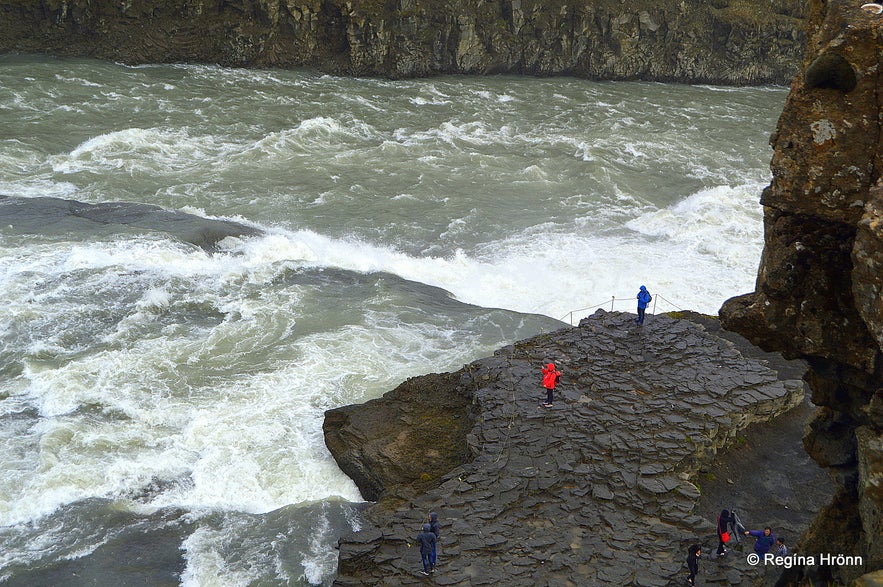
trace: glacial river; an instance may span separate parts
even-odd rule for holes
[[[321,428],[325,409],[377,397],[410,376],[459,368],[505,344],[573,322],[599,308],[633,311],[638,285],[646,284],[655,297],[654,312],[688,309],[714,314],[726,298],[752,290],[762,245],[761,189],[770,181],[768,140],[787,93],[783,87],[738,88],[505,77],[445,77],[405,81],[336,78],[303,71],[259,71],[178,65],[129,67],[96,61],[0,56],[0,438],[0,585],[175,585],[209,587],[330,584],[335,574],[337,535],[359,526],[361,496],[324,447]],[[210,220],[249,226],[255,235],[222,239],[216,246],[198,247],[171,229],[125,222],[134,204],[152,204],[179,215],[184,233]],[[71,202],[113,205],[100,221],[81,217]]]

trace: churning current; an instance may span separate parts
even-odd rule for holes
[[[654,294],[653,312],[689,309],[714,314],[726,298],[752,290],[762,244],[761,190],[769,181],[769,137],[786,96],[785,88],[735,88],[508,77],[446,77],[405,81],[339,78],[298,71],[256,71],[185,65],[127,66],[84,60],[0,56],[0,420],[0,585],[140,584],[201,586],[330,584],[335,574],[337,535],[359,526],[360,495],[323,446],[323,411],[378,396],[412,375],[455,369],[508,343],[576,321],[598,308],[632,311],[640,284]]]

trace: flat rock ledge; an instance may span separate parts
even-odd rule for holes
[[[714,520],[698,514],[701,471],[748,426],[780,415],[803,401],[805,363],[762,352],[737,335],[721,330],[717,320],[691,313],[650,316],[642,327],[634,324],[634,314],[599,311],[576,326],[541,335],[504,348],[453,373],[412,378],[379,400],[329,411],[325,423],[326,443],[343,470],[354,479],[366,498],[378,501],[364,511],[362,530],[340,537],[337,585],[600,585],[659,587],[683,584],[686,547],[699,540],[711,555]],[[438,569],[432,577],[424,577],[415,538],[429,511],[438,511],[441,523]],[[714,585],[768,585],[763,569],[748,566],[743,557],[729,565],[715,565]],[[545,394],[540,382],[540,365],[553,360],[563,373],[552,409],[541,406]]]

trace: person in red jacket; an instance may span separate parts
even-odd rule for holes
[[[545,407],[552,407],[553,403],[553,391],[557,383],[559,382],[561,373],[556,368],[554,364],[550,362],[546,366],[542,368],[543,379],[542,382],[547,391],[547,401],[542,405]]]

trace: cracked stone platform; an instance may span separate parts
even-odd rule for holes
[[[329,411],[325,421],[326,442],[343,470],[367,493],[375,493],[378,501],[364,512],[363,529],[340,538],[337,585],[616,585],[659,587],[683,584],[686,547],[694,541],[713,549],[714,519],[696,514],[700,493],[698,472],[752,423],[768,421],[799,404],[804,399],[804,363],[761,352],[733,333],[721,331],[716,320],[690,314],[688,319],[650,315],[643,327],[634,324],[634,314],[599,311],[579,324],[507,346],[443,379],[413,378],[382,399]],[[438,403],[463,425],[461,458],[444,471],[433,470],[444,429],[433,430],[437,417],[421,421],[419,413],[431,413]],[[438,570],[433,577],[424,577],[414,538],[430,510],[438,511],[441,523]],[[539,367],[552,360],[562,373],[553,408],[545,408]],[[739,567],[722,585],[763,581],[761,571]],[[412,470],[390,474],[388,465],[405,453],[414,462]]]

